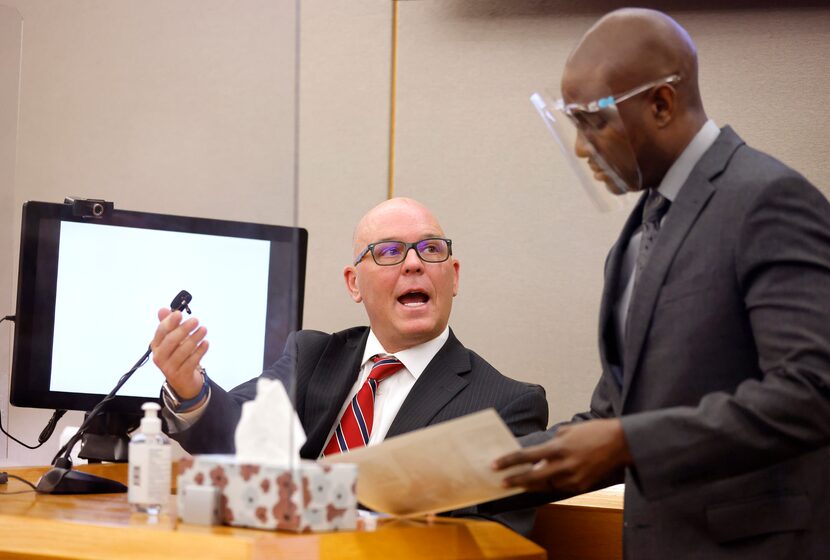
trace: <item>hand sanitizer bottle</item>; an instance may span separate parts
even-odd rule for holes
[[[154,402],[148,402],[142,405],[145,414],[141,421],[140,428],[133,436],[129,445],[128,490],[128,501],[135,511],[156,515],[168,504],[171,490],[171,446],[168,438],[161,431],[161,419],[157,416],[161,406]]]

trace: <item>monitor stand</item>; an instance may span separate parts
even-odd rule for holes
[[[128,462],[128,452],[129,438],[128,433],[138,427],[142,416],[140,413],[131,414],[112,412],[103,412],[92,420],[81,440],[81,446],[78,457],[87,460],[91,463],[110,462],[123,463]]]

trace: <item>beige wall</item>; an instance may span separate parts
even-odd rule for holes
[[[556,86],[564,57],[579,35],[614,3],[523,0],[420,0],[398,3],[399,21],[395,183],[397,194],[415,196],[433,207],[453,240],[463,268],[452,324],[459,338],[509,375],[542,383],[548,390],[554,420],[585,408],[597,375],[596,326],[602,263],[625,214],[599,215],[576,190],[549,136],[526,99],[536,89]],[[18,7],[25,20],[21,112],[14,215],[25,198],[57,200],[69,193],[112,198],[124,208],[290,224],[293,171],[293,2],[180,0],[171,2],[0,0]],[[300,18],[299,224],[310,229],[305,326],[330,331],[364,322],[361,309],[345,295],[340,271],[350,256],[350,232],[361,213],[387,195],[392,3],[378,0],[302,0]],[[810,8],[811,2],[790,3],[786,10],[769,1],[744,9],[741,2],[668,2],[660,3],[690,30],[700,49],[702,86],[709,113],[720,124],[731,124],[748,141],[799,169],[828,193],[824,153],[830,127],[829,8]],[[32,441],[48,417],[48,412],[12,410],[12,429]],[[45,462],[10,445],[8,462]],[[2,260],[15,267],[16,251]]]
[[[507,374],[545,385],[554,421],[586,408],[598,373],[597,324],[602,268],[607,251],[616,237],[626,213],[599,215],[580,192],[528,98],[535,89],[556,88],[565,57],[580,36],[601,14],[619,4],[611,2],[452,1],[425,0],[400,3],[397,192],[424,200],[442,216],[462,263],[462,282],[452,321],[459,338]],[[739,2],[655,2],[675,16],[697,42],[701,61],[701,85],[709,115],[720,125],[730,124],[751,144],[771,153],[803,172],[829,195],[825,154],[830,126],[830,9],[777,8],[775,3],[735,9]]]
[[[12,276],[8,266],[13,260],[14,248],[12,243],[13,231],[13,199],[17,128],[19,71],[20,61],[21,18],[17,10],[4,6],[0,6],[0,264],[0,306],[0,316],[13,315]],[[8,375],[12,334],[12,324],[4,322],[0,327],[0,421],[4,427],[8,425]],[[0,457],[4,456],[7,443],[6,437],[0,434]]]
[[[351,239],[354,226],[366,210],[386,198],[388,172],[391,29],[392,2],[372,0],[303,0],[301,11],[301,39],[299,199],[299,223],[309,231],[304,327],[332,331],[367,322],[360,306],[353,303],[347,295],[341,273],[351,256]]]
[[[452,324],[459,337],[509,375],[543,384],[547,388],[553,420],[585,409],[598,373],[596,331],[602,264],[626,214],[599,215],[572,186],[572,179],[527,98],[539,88],[556,88],[563,62],[572,45],[594,20],[620,3],[597,1],[422,0],[399,3],[396,168],[396,194],[419,198],[434,208],[452,237],[462,264],[461,292],[455,303]],[[823,152],[830,128],[830,80],[826,61],[830,56],[830,10],[815,2],[796,2],[783,9],[775,2],[697,2],[656,2],[688,27],[700,50],[702,88],[710,116],[720,125],[731,124],[749,142],[802,171],[828,194]],[[358,208],[342,199],[343,188],[359,197],[368,184],[337,180],[323,185],[308,181],[308,164],[301,165],[301,223],[311,230],[349,231]],[[307,326],[331,330],[350,325],[361,316],[343,294],[338,272],[343,263],[330,260],[308,278]],[[324,188],[350,211],[339,220],[330,214],[322,221],[312,212],[327,207],[327,200],[311,194]],[[350,45],[363,29],[346,24],[327,36],[327,50]],[[303,42],[303,72],[343,71],[341,65],[308,65],[315,58],[307,37]],[[326,124],[308,120],[310,88],[303,87],[303,131]],[[333,157],[330,164],[352,168],[350,160]],[[303,144],[302,154],[322,137],[316,134]],[[366,205],[381,188],[375,176]],[[380,64],[373,81],[382,82],[387,68]],[[364,72],[369,65],[354,59],[350,67]],[[352,115],[355,128],[362,127],[363,114]],[[364,74],[351,86],[362,92]],[[386,37],[388,24],[375,34]]]
[[[127,209],[271,223],[291,224],[294,214],[296,19],[295,0],[196,0],[69,0],[0,0],[18,9],[23,18],[20,119],[15,182],[11,197],[14,215],[12,241],[5,233],[2,242],[15,246],[14,257],[4,259],[4,276],[15,274],[21,203],[26,200],[62,201],[65,195],[106,198]],[[33,443],[50,416],[48,411],[10,407],[8,422],[14,436]],[[33,453],[11,443],[6,461],[19,464],[46,463],[54,453],[56,439],[45,448]],[[80,414],[68,414],[58,427],[79,424]],[[125,370],[142,351],[142,341],[136,341],[136,356],[125,356]],[[117,313],[102,311],[102,318],[117,327]]]

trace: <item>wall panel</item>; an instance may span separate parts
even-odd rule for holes
[[[21,206],[24,200],[62,201],[66,195],[109,199],[119,208],[290,225],[295,215],[294,201],[296,24],[295,0],[193,1],[150,0],[143,2],[92,0],[57,2],[50,0],[3,0],[18,9],[23,18],[19,137],[13,203],[14,253],[4,274],[15,277]],[[50,411],[11,407],[9,423],[15,435],[31,443],[50,417]],[[13,464],[45,464],[56,451],[56,439],[36,454],[15,445],[9,447],[8,461]],[[117,311],[100,309],[101,317],[117,328]],[[58,427],[79,424],[80,413],[68,414]],[[148,341],[136,341],[137,355]],[[135,358],[125,356],[125,371]],[[113,383],[124,372],[113,372]],[[154,266],[150,261],[136,266]]]
[[[572,46],[597,18],[620,3],[515,0],[425,0],[400,3],[397,192],[429,203],[442,218],[462,264],[461,287],[451,323],[460,339],[507,374],[546,386],[553,419],[561,419],[586,408],[599,371],[596,333],[603,263],[627,212],[600,216],[578,189],[527,97],[538,88],[557,89],[562,66]],[[830,84],[826,61],[830,55],[830,10],[816,2],[796,2],[783,9],[777,3],[695,2],[651,2],[672,15],[692,34],[700,50],[702,91],[711,117],[720,125],[731,124],[751,144],[771,153],[803,172],[829,195],[823,148],[828,140]]]

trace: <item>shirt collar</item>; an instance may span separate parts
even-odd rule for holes
[[[702,127],[680,155],[671,166],[663,178],[658,188],[661,195],[673,202],[693,169],[703,155],[714,143],[721,132],[716,124],[710,118]]]
[[[394,355],[415,378],[417,380],[438,352],[448,340],[449,334],[449,328],[448,325],[440,335],[428,341],[413,347],[394,353]],[[377,354],[390,354],[383,347],[375,335],[375,333],[370,329],[361,364],[361,368],[373,356]]]

